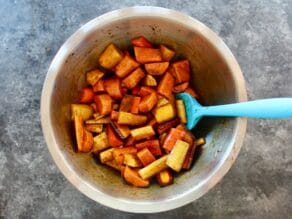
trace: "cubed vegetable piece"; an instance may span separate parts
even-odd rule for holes
[[[187,117],[185,109],[185,106],[183,100],[179,100],[181,99],[177,100],[176,101],[176,105],[178,117],[179,117],[182,123],[187,123]]]
[[[135,144],[137,145],[135,145],[138,150],[139,151],[145,148],[148,148],[151,153],[155,156],[159,156],[162,155],[161,148],[160,149],[160,144],[159,140],[155,139],[153,140],[149,140],[138,143]]]
[[[105,117],[106,116],[98,113],[94,113],[93,116],[95,120],[97,120]],[[96,104],[95,103],[95,105],[96,105]]]
[[[118,124],[131,125],[142,125],[146,123],[147,119],[147,117],[143,115],[136,115],[131,113],[123,112],[119,112],[118,120]]]
[[[175,114],[175,110],[172,104],[169,103],[157,108],[156,107],[153,111],[153,114],[155,118],[158,123],[162,123],[168,121],[172,119],[176,116]]]
[[[119,112],[118,112],[114,110],[113,109],[110,115],[110,119],[113,121],[117,121],[118,120]]]
[[[95,101],[97,105],[98,111],[100,114],[105,115],[110,114],[110,113],[112,109],[112,99],[110,95],[106,94],[99,94],[101,95],[96,95],[95,97]]]
[[[143,149],[137,153],[137,157],[139,158],[143,165],[144,166],[146,166],[154,161],[155,161],[155,157],[154,156],[150,151],[148,148],[145,148]]]
[[[102,79],[100,79],[93,87],[93,91],[96,92],[100,92],[98,93],[105,92],[104,84],[104,80]]]
[[[157,86],[157,84],[156,80],[152,75],[148,74],[147,74],[143,80],[143,85],[148,86]]]
[[[167,98],[162,97],[160,98],[159,99],[157,103],[156,107],[160,107],[167,104],[168,103],[170,102],[166,99]]]
[[[176,83],[177,84],[185,82],[188,82],[190,79],[190,70],[189,61],[187,60],[181,60],[183,61],[178,61],[172,64],[174,71],[173,71]]]
[[[88,124],[90,125],[86,125],[86,130],[87,130],[94,133],[101,133],[103,129],[103,125],[101,124]]]
[[[145,37],[141,36],[136,38],[135,38],[131,40],[132,45],[134,46],[148,48],[152,48],[152,45]]]
[[[134,138],[135,140],[139,140],[147,138],[155,135],[155,133],[152,126],[148,125],[146,126],[134,129],[131,130],[131,134]]]
[[[107,93],[114,99],[121,99],[123,97],[121,87],[121,82],[119,78],[109,78],[111,79],[104,80],[104,87]]]
[[[134,186],[139,187],[148,187],[150,183],[149,180],[142,179],[139,175],[136,170],[131,169],[130,167],[126,166],[123,172],[123,175],[126,182]]]
[[[186,170],[190,168],[192,163],[193,159],[196,149],[196,144],[194,143],[191,145],[190,145],[188,150],[184,161],[182,167],[182,169],[186,169]]]
[[[115,122],[111,122],[111,124],[116,134],[122,139],[126,139],[130,134],[130,130],[128,126],[126,125],[121,125]]]
[[[153,93],[157,92],[152,88],[148,86],[142,86],[139,91],[139,94],[141,97],[146,96],[152,93]]]
[[[175,93],[179,93],[183,92],[188,88],[189,84],[189,82],[184,82],[175,86],[174,87],[172,91]]]
[[[169,166],[169,167],[177,172],[180,172],[181,169],[186,156],[187,152],[189,148],[189,144],[186,142],[179,140],[177,140],[173,148],[166,161],[167,166]]]
[[[76,115],[74,118],[75,133],[76,137],[77,145],[78,152],[88,152],[92,149],[93,145],[93,138],[92,134],[85,129],[84,128],[83,124],[83,120],[81,116]]]
[[[110,117],[101,117],[103,118],[95,119],[87,120],[84,122],[88,125],[93,124],[97,125],[98,124],[109,124],[111,122]]]
[[[107,69],[111,69],[114,67],[122,60],[123,56],[122,52],[113,44],[109,44],[102,53],[99,58],[99,62],[102,67]]]
[[[94,144],[93,148],[93,152],[97,153],[109,147],[110,147],[110,145],[108,141],[108,137],[106,133],[107,132],[103,132],[93,138]]]
[[[139,112],[139,106],[141,99],[141,97],[135,96],[134,98],[133,96],[132,104],[130,110],[130,112],[134,114],[138,114]]]
[[[198,99],[199,97],[199,96],[194,89],[193,89],[189,87],[183,92],[185,92],[189,94],[194,98]]]
[[[122,78],[126,76],[138,67],[139,67],[140,63],[136,62],[130,55],[125,55],[123,59],[121,61],[115,68],[115,72],[118,77]]]
[[[169,98],[172,93],[172,90],[174,86],[175,80],[171,73],[167,72],[163,77],[161,81],[160,81],[157,89],[158,93],[162,95],[167,98]]]
[[[136,154],[126,154],[128,153],[124,154],[124,157],[123,164],[127,166],[137,168],[142,166],[142,164],[140,160],[139,159]]]
[[[133,96],[131,95],[125,95],[122,99],[119,109],[119,111],[128,112],[130,111],[133,101]]]
[[[80,97],[79,102],[82,103],[89,103],[93,102],[94,98],[94,92],[92,88],[86,87],[88,88],[83,88],[80,92]]]
[[[145,76],[145,74],[141,67],[138,68],[131,73],[122,81],[123,85],[129,89],[131,89],[135,87]]]
[[[153,75],[155,76],[164,74],[168,68],[169,66],[169,62],[157,62],[155,63],[148,63],[144,65],[145,68],[148,74]]]
[[[162,58],[161,53],[159,49],[149,48],[138,47],[134,47],[134,51],[136,59],[138,62],[143,64],[146,63],[157,62],[161,62],[162,60]]]
[[[90,118],[91,116],[92,118],[93,112],[93,108],[91,106],[84,104],[71,104],[71,117],[73,121],[74,119],[74,117],[77,116],[81,116],[83,120],[86,120]]]
[[[120,171],[122,166],[119,164],[114,160],[110,160],[110,161],[105,162],[106,165],[118,171]]]
[[[101,163],[107,163],[105,162],[110,161],[114,159],[113,154],[114,148],[109,148],[111,149],[108,149],[99,153],[99,158]]]
[[[173,183],[173,176],[170,171],[169,169],[166,169],[162,171],[157,174],[156,177],[157,181],[160,186],[165,186],[169,185]]]
[[[102,70],[96,69],[91,71],[90,71],[86,73],[86,79],[87,83],[88,83],[92,86],[93,86],[104,76],[104,72],[100,71]]]
[[[160,172],[168,167],[166,164],[166,162],[168,155],[164,155],[164,156],[156,160],[138,171],[138,172],[142,179],[148,179]]]
[[[160,45],[160,49],[162,56],[163,61],[169,61],[175,56],[175,52],[167,47],[163,45]]]
[[[159,135],[160,135],[166,132],[170,129],[176,126],[180,123],[180,120],[177,118],[175,118],[173,119],[163,123],[159,124],[156,129]]]
[[[181,124],[179,125],[175,128],[183,131],[185,132],[184,138],[183,136],[182,140],[190,144],[191,145],[192,145],[195,138],[193,134],[186,128],[184,124]]]
[[[155,92],[152,93],[146,96],[142,97],[142,99],[139,105],[139,111],[144,113],[148,112],[152,110],[156,104],[158,100],[157,96]]]
[[[107,127],[107,131],[108,141],[109,145],[113,147],[118,147],[122,145],[123,143],[122,139],[117,136],[111,125],[108,125]]]
[[[137,149],[134,147],[128,146],[130,147],[119,148],[115,148],[113,151],[113,156],[116,161],[117,161],[117,163],[122,165],[124,160],[124,155],[127,154],[137,154]]]
[[[174,146],[177,141],[177,140],[181,140],[185,135],[185,131],[180,130],[175,128],[172,128],[168,134],[164,142],[163,147],[167,152],[170,152],[173,148]]]

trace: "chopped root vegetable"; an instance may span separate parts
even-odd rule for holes
[[[140,160],[139,159],[136,154],[126,154],[128,153],[124,154],[124,157],[123,164],[127,166],[137,168],[142,166],[142,164]]]
[[[166,164],[166,162],[168,155],[165,155],[151,163],[138,171],[138,172],[142,179],[148,179],[160,172],[168,167]]]
[[[114,148],[109,148],[111,149],[108,149],[99,153],[99,158],[101,163],[107,163],[105,162],[110,161],[114,159],[113,154]]]
[[[71,104],[71,117],[73,121],[74,119],[74,117],[77,116],[81,116],[83,120],[86,120],[92,117],[93,113],[93,108],[91,106],[84,104]]]
[[[180,122],[181,121],[177,118],[175,118],[171,120],[160,124],[157,127],[157,131],[159,135],[160,133],[160,135],[164,133],[173,127],[177,126]]]
[[[121,169],[121,165],[116,162],[115,160],[113,160],[105,162],[106,165],[116,170],[120,171]]]
[[[148,140],[143,142],[137,143],[135,144],[137,145],[135,145],[138,150],[139,151],[145,148],[148,148],[151,153],[155,156],[159,156],[162,155],[161,149],[160,146],[159,140],[155,139],[153,140]]]
[[[123,164],[124,160],[124,155],[127,154],[137,154],[137,149],[134,147],[128,146],[130,147],[119,148],[115,148],[113,151],[113,156],[117,163],[121,165]]]
[[[172,104],[169,103],[157,108],[156,107],[153,111],[153,114],[155,118],[158,123],[162,123],[170,120],[174,118],[175,116],[175,110]]]
[[[147,138],[155,135],[155,131],[153,130],[152,126],[148,125],[140,128],[133,129],[131,130],[131,134],[134,138],[135,140],[139,140]]]
[[[183,61],[179,61],[172,64],[174,71],[173,71],[176,82],[176,84],[178,84],[184,82],[188,82],[190,79],[190,70],[189,61],[187,60],[181,60]]]
[[[105,80],[104,81],[104,87],[107,93],[114,99],[121,99],[123,97],[121,87],[121,82],[119,78],[113,78]]]
[[[170,152],[173,148],[174,146],[177,141],[177,140],[181,140],[185,135],[185,131],[179,130],[180,129],[171,128],[171,129],[169,133],[166,137],[164,142],[163,147],[166,151]]]
[[[144,71],[140,68],[138,68],[135,70],[122,81],[123,85],[129,89],[131,89],[135,87],[145,76],[145,75]]]
[[[111,122],[112,121],[117,121],[118,120],[119,112],[118,112],[114,110],[113,109],[110,115]]]
[[[100,79],[93,87],[93,91],[96,92],[104,92],[105,91],[104,84],[104,80]]]
[[[99,94],[101,95],[96,95],[95,98],[94,97],[97,106],[98,112],[103,115],[106,115],[111,113],[112,107],[112,99],[110,95],[106,94]]]
[[[133,96],[131,95],[125,95],[122,99],[122,100],[119,107],[119,111],[128,112],[130,111],[132,104],[133,100]]]
[[[180,172],[181,169],[187,153],[189,148],[189,144],[186,142],[179,140],[177,140],[171,152],[168,156],[166,163],[169,167],[177,172]]]
[[[146,96],[142,97],[142,99],[139,105],[139,111],[145,113],[151,111],[156,104],[158,100],[157,96],[155,92],[152,93]]]
[[[172,91],[175,93],[180,93],[185,91],[189,85],[189,82],[186,82],[179,84],[175,86],[174,87]]]
[[[147,74],[145,78],[143,80],[143,85],[148,86],[157,86],[157,84],[156,79],[152,76],[153,75]]]
[[[86,130],[87,130],[94,133],[101,133],[103,129],[103,125],[101,124],[88,124],[90,125],[86,125]]]
[[[143,149],[137,153],[137,157],[139,158],[143,165],[144,166],[146,166],[156,160],[155,159],[155,158],[148,148],[145,148]]]
[[[176,101],[177,114],[180,119],[182,123],[187,123],[187,118],[186,114],[185,107],[183,100],[179,100],[181,99],[177,100]]]
[[[168,102],[169,104],[169,102],[166,98],[162,97],[160,98],[159,98],[158,102],[156,106],[156,107],[160,107],[167,104]]]
[[[118,124],[131,125],[142,125],[146,123],[147,119],[148,118],[144,115],[136,115],[131,113],[123,112],[119,112],[118,119]]]
[[[92,125],[95,124],[93,125],[102,124],[109,124],[111,121],[109,117],[101,117],[103,118],[95,119],[87,120],[84,122],[88,125]]]
[[[169,185],[173,183],[173,176],[169,170],[170,169],[166,169],[162,171],[157,174],[156,177],[157,181],[160,186],[165,186]]]
[[[115,72],[118,77],[122,78],[126,76],[131,72],[141,65],[133,59],[130,55],[125,55],[123,59],[121,61],[115,68]]]
[[[122,125],[118,124],[115,122],[111,122],[111,124],[114,130],[118,136],[122,139],[126,139],[130,134],[130,130],[128,126],[126,125]]]
[[[175,56],[175,52],[167,47],[163,45],[159,45],[161,46],[159,47],[161,52],[163,61],[169,61]]]
[[[130,110],[130,112],[134,114],[138,114],[139,112],[139,106],[141,99],[141,97],[135,96],[134,98],[133,96],[132,104]]]
[[[190,146],[188,150],[182,166],[182,169],[186,169],[186,170],[190,168],[192,163],[193,159],[196,149],[196,143],[194,143],[191,145]]]
[[[99,62],[102,67],[107,69],[111,69],[117,65],[123,58],[123,54],[122,53],[114,44],[109,44],[102,53],[99,58]]]
[[[130,167],[126,166],[123,172],[123,176],[126,182],[134,186],[139,187],[148,187],[150,183],[149,180],[142,179],[139,175],[136,170],[131,169]]]
[[[205,143],[205,139],[204,138],[200,138],[196,140],[195,143],[197,146],[202,145],[206,144]]]
[[[172,93],[172,91],[174,84],[175,80],[171,73],[167,72],[159,83],[157,90],[159,94],[163,95],[164,97],[169,98]]]
[[[134,50],[135,56],[137,61],[142,64],[154,62],[161,62],[162,60],[162,58],[161,53],[159,49],[150,48],[136,47],[135,45]]]
[[[83,88],[80,93],[80,103],[89,103],[93,102],[94,98],[94,92],[92,88]]]
[[[132,45],[134,46],[147,48],[151,48],[153,47],[152,45],[145,37],[141,36],[136,38],[135,38],[131,40]]]
[[[146,70],[148,74],[156,76],[156,75],[160,75],[164,74],[166,70],[167,70],[169,66],[169,62],[158,62],[156,63],[148,63],[144,65]]]
[[[183,92],[185,92],[189,94],[194,98],[198,99],[199,97],[197,93],[196,94],[195,90],[189,87]]]
[[[96,69],[91,71],[86,73],[86,79],[87,83],[88,83],[92,86],[93,86],[104,76],[104,72],[100,71],[102,70]]]
[[[94,144],[93,148],[93,152],[97,153],[109,147],[110,147],[110,145],[108,141],[108,137],[106,133],[107,132],[103,132],[93,138]]]
[[[157,92],[152,88],[148,86],[142,86],[139,91],[139,94],[141,97],[146,96],[152,93],[153,93]]]
[[[122,145],[123,143],[122,139],[117,136],[112,126],[110,124],[109,126],[108,124],[107,129],[108,142],[111,147],[118,147]]]

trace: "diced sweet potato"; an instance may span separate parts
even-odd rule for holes
[[[176,126],[180,123],[180,120],[177,118],[175,118],[171,120],[163,123],[159,124],[156,129],[159,135],[160,135],[166,132],[170,129]]]
[[[171,73],[167,72],[163,77],[161,81],[160,81],[157,89],[158,93],[162,95],[167,98],[172,94],[172,90],[174,86],[175,80]]]
[[[147,126],[142,127],[134,129],[131,130],[131,134],[134,138],[135,140],[139,140],[147,138],[152,136],[156,134],[155,133],[152,126],[147,125]]]
[[[167,166],[169,166],[169,167],[177,172],[179,172],[181,169],[187,153],[189,148],[189,144],[186,142],[179,140],[177,140],[173,148],[166,161]]]
[[[104,72],[100,71],[102,70],[96,69],[91,71],[90,71],[86,73],[86,79],[87,83],[88,83],[92,86],[93,86],[104,76]]]
[[[141,67],[138,68],[131,73],[122,81],[123,85],[129,89],[131,89],[135,87],[145,76],[145,74]]]
[[[149,180],[142,179],[136,171],[127,166],[126,166],[123,173],[124,178],[126,182],[134,186],[139,187],[148,187],[150,183]]]
[[[146,166],[156,160],[155,159],[155,158],[148,148],[145,148],[143,149],[137,153],[137,157],[139,158],[143,165],[144,166]]]
[[[109,145],[113,147],[118,147],[122,145],[123,143],[123,142],[116,134],[111,125],[108,125],[107,127],[107,131],[108,141]]]
[[[130,110],[130,112],[134,114],[138,114],[139,112],[139,106],[141,99],[141,97],[135,96],[134,98],[133,96],[132,104]]]
[[[169,103],[157,108],[156,107],[153,111],[153,114],[155,118],[158,123],[162,123],[170,120],[174,118],[175,116],[175,110],[172,104]]]
[[[116,160],[118,164],[123,164],[124,158],[124,154],[137,154],[137,149],[134,147],[125,147],[123,148],[114,148],[113,152],[113,156],[115,160]]]
[[[83,120],[81,116],[75,115],[74,120],[75,132],[77,144],[77,148],[79,152],[88,152],[92,149],[93,145],[93,138],[92,134],[85,129],[84,128],[83,124]]]
[[[137,68],[138,66],[139,68],[140,63],[136,62],[130,55],[125,55],[124,57],[115,68],[115,72],[118,77],[122,78],[126,76],[131,72]]]
[[[123,56],[122,52],[113,44],[109,44],[102,53],[99,58],[99,62],[102,67],[107,69],[111,69],[114,67],[122,60]]]
[[[96,92],[104,92],[105,91],[104,84],[104,80],[101,79],[97,81],[97,82],[93,87],[93,91]]]
[[[139,94],[141,97],[146,96],[152,93],[153,93],[157,92],[152,88],[148,86],[142,86],[139,91]]]
[[[165,142],[164,140],[163,148],[168,152],[170,152],[173,148],[174,146],[177,141],[177,140],[181,140],[185,135],[185,131],[179,130],[175,128],[172,128],[166,137]]]
[[[156,104],[158,100],[157,96],[155,92],[152,93],[146,96],[142,97],[142,99],[139,105],[139,111],[144,113],[148,112],[153,109],[153,108]]]
[[[93,141],[93,137],[92,133],[83,128],[83,142],[82,149],[78,151],[83,152],[87,152],[91,151],[92,148],[94,143]]]
[[[119,109],[119,111],[128,112],[130,111],[133,101],[133,96],[131,95],[125,95],[122,99]]]
[[[138,158],[136,154],[126,154],[128,153],[124,154],[124,157],[123,164],[127,166],[137,168],[142,166],[142,164],[140,160]]]
[[[143,85],[148,86],[157,86],[157,84],[156,79],[152,76],[153,75],[147,74],[145,78],[143,80]]]
[[[121,89],[121,82],[119,78],[109,78],[111,79],[104,80],[104,87],[107,93],[114,99],[121,99],[123,97]]]
[[[110,119],[113,121],[117,121],[118,120],[119,112],[118,112],[114,110],[113,109],[110,115]]]
[[[130,130],[128,126],[126,125],[122,125],[118,124],[115,122],[111,122],[111,124],[114,130],[118,136],[122,139],[126,139],[130,134]]]
[[[138,143],[135,145],[138,150],[139,151],[145,148],[148,148],[151,153],[155,156],[159,156],[162,155],[161,148],[160,149],[160,144],[159,140],[155,139],[153,140],[149,140],[142,142]]]
[[[157,62],[155,63],[148,63],[144,65],[145,68],[148,74],[158,76],[156,75],[161,75],[165,73],[165,72],[168,68],[169,66],[169,62]]]
[[[162,58],[161,53],[159,49],[150,48],[134,47],[134,51],[136,59],[138,62],[143,64],[146,63],[157,62],[161,62],[162,60]]]
[[[101,95],[96,95],[95,97],[95,101],[97,105],[98,111],[100,114],[105,115],[109,114],[111,112],[112,108],[112,99],[110,95],[106,94],[99,94]]]
[[[108,137],[106,133],[107,132],[103,132],[93,138],[94,144],[93,148],[93,152],[97,153],[109,147],[110,147],[110,145],[108,141]]]
[[[174,51],[163,45],[160,45],[160,49],[162,56],[163,61],[169,61],[174,57],[175,53]]]
[[[80,97],[79,102],[82,103],[89,103],[93,102],[94,98],[94,92],[92,88],[86,87],[88,88],[83,88],[80,92]]]
[[[134,46],[147,48],[151,48],[153,47],[152,45],[145,37],[141,36],[136,38],[135,38],[131,40],[132,45]]]
[[[177,114],[180,119],[182,123],[187,123],[187,117],[185,109],[185,106],[183,100],[179,99],[180,100],[176,100],[176,102]]]
[[[123,112],[119,112],[118,120],[118,124],[131,125],[142,125],[146,123],[147,119],[147,117],[143,115],[136,115],[131,113]]]
[[[179,93],[183,92],[188,88],[189,84],[189,82],[184,82],[175,86],[174,87],[172,91],[175,93]]]
[[[138,171],[138,172],[142,179],[148,179],[165,169],[167,168],[166,162],[168,155],[164,155],[164,156],[156,160]]]
[[[193,89],[189,87],[183,92],[185,92],[189,94],[194,98],[198,99],[199,97],[199,96],[194,89]]]
[[[86,130],[87,130],[94,133],[98,133],[102,132],[103,128],[103,125],[101,124],[88,124],[90,125],[86,125]]]
[[[177,84],[185,82],[188,82],[190,79],[190,70],[189,61],[187,60],[181,60],[183,61],[178,61],[172,64],[173,70],[174,68],[174,75],[176,83]]]
[[[93,110],[91,106],[84,104],[71,104],[71,117],[73,121],[74,119],[74,117],[77,116],[81,116],[83,120],[86,120],[93,116]]]
[[[165,186],[169,185],[173,183],[173,176],[169,170],[170,169],[166,169],[162,171],[157,174],[156,177],[157,181],[160,186]]]

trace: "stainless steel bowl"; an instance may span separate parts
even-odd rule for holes
[[[218,36],[202,23],[188,16],[173,10],[155,7],[131,7],[110,12],[94,19],[83,26],[68,39],[60,49],[50,65],[43,88],[41,102],[41,119],[44,136],[50,152],[55,162],[61,171],[72,184],[85,195],[102,204],[119,210],[131,212],[158,212],[173,209],[194,201],[204,194],[220,181],[230,168],[238,154],[244,138],[246,127],[246,119],[239,118],[233,119],[203,119],[194,130],[194,134],[199,137],[206,137],[207,142],[200,151],[191,170],[176,177],[174,184],[165,188],[154,185],[147,189],[135,188],[124,183],[119,174],[101,165],[97,165],[90,154],[78,154],[73,151],[73,146],[72,130],[70,120],[70,103],[78,101],[78,90],[85,84],[84,73],[97,66],[97,58],[106,45],[113,42],[123,48],[127,48],[131,38],[142,35],[157,43],[163,43],[172,47],[180,56],[188,58],[191,62],[192,72],[191,82],[201,96],[204,104],[212,104],[247,101],[243,75],[237,62],[228,48]]]

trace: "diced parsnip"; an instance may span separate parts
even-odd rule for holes
[[[169,103],[157,108],[156,107],[153,111],[153,114],[155,118],[158,123],[162,123],[168,121],[172,119],[176,116],[175,114],[175,110],[172,104]]]
[[[139,105],[139,111],[145,113],[151,111],[157,103],[158,99],[156,93],[154,92],[146,96],[142,97],[142,99]]]
[[[168,167],[166,164],[166,161],[168,157],[168,155],[164,155],[164,156],[156,160],[138,171],[138,172],[142,179],[148,179],[160,172]]]
[[[116,170],[120,171],[121,169],[121,165],[119,164],[114,160],[110,160],[110,161],[105,162],[106,165]]]
[[[99,158],[101,163],[105,163],[114,159],[113,154],[114,148],[109,148],[111,149],[108,149],[99,153]]]
[[[160,45],[160,49],[162,56],[163,61],[169,61],[174,57],[175,53],[174,51],[163,45]]]
[[[139,140],[147,138],[155,135],[155,133],[152,126],[148,125],[146,126],[134,129],[131,130],[131,134],[134,138],[135,140]]]
[[[163,77],[161,81],[160,81],[157,89],[158,93],[162,95],[167,98],[169,98],[172,93],[172,90],[174,86],[175,80],[171,73],[167,72],[166,73]]]
[[[149,48],[136,47],[135,45],[134,50],[135,56],[137,61],[140,63],[145,64],[143,63],[160,62],[162,61],[162,58],[161,53],[159,49]]]
[[[91,71],[90,71],[86,73],[86,79],[87,83],[88,83],[92,86],[93,86],[104,76],[104,72],[100,71],[102,70],[96,69]]]
[[[156,75],[161,75],[165,73],[165,72],[168,68],[169,66],[169,62],[157,62],[155,63],[148,63],[144,65],[145,68],[148,74],[158,76]]]
[[[118,119],[119,112],[118,112],[114,110],[113,109],[110,115],[110,119],[113,121],[117,121]]]
[[[175,144],[177,141],[178,140],[182,140],[185,135],[186,132],[175,128],[172,128],[166,137],[164,142],[163,147],[167,152],[170,152],[173,148]]]
[[[94,113],[93,116],[95,120],[101,119],[102,118],[106,116],[98,113]]]
[[[129,146],[130,147],[119,148],[115,148],[113,151],[113,156],[115,160],[116,160],[118,164],[123,164],[124,158],[124,154],[135,154],[137,153],[137,149],[135,147]]]
[[[125,95],[122,99],[122,100],[119,107],[119,111],[128,112],[130,111],[133,101],[133,98],[135,98],[131,95]]]
[[[93,108],[91,106],[84,104],[71,104],[71,117],[73,121],[74,119],[74,117],[77,116],[81,116],[83,120],[87,120],[92,117],[93,113]]]
[[[146,123],[147,119],[148,118],[144,115],[136,115],[131,113],[123,112],[119,112],[118,120],[118,124],[131,125],[142,125]]]
[[[118,147],[122,145],[123,143],[122,139],[117,136],[113,128],[109,123],[107,126],[107,132],[108,142],[111,147]]]
[[[88,125],[93,124],[97,125],[95,124],[109,124],[111,122],[110,117],[102,117],[104,118],[94,119],[87,120],[84,122]]]
[[[170,129],[176,126],[180,123],[180,121],[177,117],[169,121],[159,124],[156,129],[159,135],[160,133],[160,135],[166,132]]]
[[[126,166],[123,172],[123,176],[126,182],[134,186],[139,187],[148,187],[150,183],[149,180],[145,180],[140,177],[136,170],[131,169],[130,167]]]
[[[166,169],[162,171],[157,174],[156,177],[157,181],[160,186],[165,186],[169,185],[173,183],[173,176],[169,170],[170,169]]]
[[[139,106],[141,99],[141,97],[135,96],[133,98],[131,107],[130,112],[134,114],[138,114],[139,112]]]
[[[136,38],[135,38],[131,40],[132,45],[134,46],[147,48],[151,48],[153,47],[152,45],[145,37],[141,36]]]
[[[103,129],[103,125],[101,124],[89,124],[91,125],[86,125],[86,130],[87,130],[94,133],[101,133]]]
[[[97,105],[98,111],[100,114],[105,115],[110,114],[110,113],[112,109],[112,97],[111,99],[110,95],[106,94],[99,94],[101,95],[96,95],[95,97],[95,101]]]
[[[179,100],[181,99],[177,100],[176,101],[176,105],[178,117],[179,117],[182,123],[187,123],[187,118],[186,114],[185,107],[183,100]]]
[[[92,103],[94,99],[94,92],[92,88],[86,87],[87,88],[83,88],[80,92],[80,97],[79,102],[82,103]]]
[[[124,154],[124,159],[123,164],[128,165],[126,166],[137,168],[137,167],[141,167],[142,165],[141,161],[138,158],[136,154],[126,154],[128,153]]]
[[[114,99],[121,99],[123,97],[121,87],[121,82],[119,78],[109,78],[111,79],[104,80],[104,87],[107,93]]]
[[[99,58],[99,62],[102,67],[107,69],[111,69],[114,67],[122,60],[123,56],[122,52],[113,44],[109,44],[102,53]]]
[[[173,148],[166,161],[167,166],[169,166],[169,167],[177,172],[180,172],[181,169],[186,156],[187,152],[189,148],[189,144],[186,142],[179,140],[177,140]]]
[[[190,70],[189,61],[187,60],[181,60],[183,61],[178,61],[172,64],[172,66],[174,70],[173,72],[174,74],[176,84],[178,84],[184,82],[188,82],[190,79]]]
[[[108,138],[106,132],[103,132],[93,138],[94,144],[93,148],[93,152],[97,153],[109,147],[110,145],[109,146]]]
[[[144,166],[146,166],[156,160],[155,159],[155,158],[148,148],[145,148],[143,149],[137,153],[137,157],[139,158],[143,165]]]
[[[160,97],[157,103],[156,107],[160,107],[170,102],[165,98],[163,96],[161,99]]]
[[[189,82],[184,82],[175,86],[174,87],[172,91],[175,93],[180,93],[185,91],[189,85]]]
[[[199,96],[194,89],[193,89],[189,87],[183,92],[185,92],[189,94],[194,98],[198,99],[199,97]]]
[[[135,70],[129,75],[123,79],[122,84],[129,89],[131,89],[135,87],[145,76],[145,74],[143,70],[140,67]]]
[[[105,80],[101,79],[93,86],[93,91],[96,92],[104,92],[105,90],[104,85],[104,81]]]
[[[115,72],[118,77],[122,78],[126,76],[131,72],[137,68],[138,66],[139,68],[140,63],[136,62],[130,55],[126,54],[119,64],[115,67]]]
[[[128,126],[126,125],[122,125],[118,124],[115,122],[111,122],[111,124],[114,130],[118,136],[122,139],[126,139],[130,134],[130,130]]]
[[[142,86],[139,91],[139,94],[141,97],[146,96],[154,92],[156,92],[154,89],[148,86]]]
[[[153,140],[149,140],[138,143],[135,145],[138,150],[139,151],[145,149],[143,148],[148,148],[151,153],[155,156],[159,156],[162,155],[161,148],[160,149],[160,144],[159,140],[155,139]]]
[[[153,75],[147,74],[145,78],[143,80],[143,85],[148,86],[157,86],[157,84],[156,79],[152,76]]]

